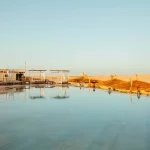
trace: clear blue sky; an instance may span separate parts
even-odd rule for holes
[[[150,0],[79,0],[0,0],[0,68],[24,68],[24,62],[27,62],[27,68],[29,69],[33,68],[40,69],[71,69],[73,74],[80,74],[84,71],[90,75],[111,74],[113,73],[118,74],[150,73]]]

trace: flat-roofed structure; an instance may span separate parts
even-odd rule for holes
[[[37,69],[30,69],[32,70],[27,70],[29,74],[28,76],[29,78],[30,83],[45,83],[46,77],[45,76],[45,72],[46,74],[47,70]]]
[[[0,69],[0,79],[1,83],[10,83],[8,82],[17,83],[22,82],[27,83],[25,82],[34,83],[42,83],[59,84],[68,84],[69,78],[69,76],[70,70],[52,70],[34,69],[29,70],[11,69]]]
[[[25,71],[24,70],[16,69],[0,69],[0,81],[5,81],[3,82],[12,81],[23,81],[24,79],[24,75]]]
[[[49,70],[51,75],[51,81],[53,81],[57,83],[58,84],[68,84],[69,78],[69,76],[70,70]],[[52,75],[56,74],[55,75],[55,76]]]

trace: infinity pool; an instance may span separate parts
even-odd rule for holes
[[[150,97],[141,97],[139,100],[136,95],[128,95],[117,93],[108,94],[108,92],[98,90],[94,91],[91,89],[83,89],[72,87],[67,88],[67,87],[62,88],[60,87],[55,88],[43,87],[26,87],[25,89],[21,88],[9,89],[0,95],[0,150],[150,150]]]

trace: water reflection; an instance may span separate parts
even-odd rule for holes
[[[140,99],[141,95],[140,91],[138,91],[137,94],[137,98]]]
[[[15,96],[19,96],[22,93],[24,100],[28,99],[28,98],[33,100],[38,99],[66,99],[70,98],[69,91],[69,87],[55,87],[50,85],[48,86],[38,85],[34,86],[26,85],[28,86],[13,88],[8,88],[0,92],[0,95],[5,95],[4,99],[10,99],[14,100],[15,98]],[[90,92],[95,92],[96,90],[96,88],[94,87],[92,88],[88,88],[87,90]],[[136,95],[139,100],[141,98],[141,94],[139,90]],[[108,93],[109,95],[114,91],[111,88],[108,88]],[[133,103],[132,96],[131,94],[130,96],[130,101],[131,105]],[[85,87],[79,87],[80,89],[84,90],[84,88]],[[86,87],[85,89],[86,91]],[[134,96],[135,98],[135,95]]]
[[[25,92],[25,88],[21,87],[19,88],[7,88],[6,91],[5,89],[3,93],[0,94],[5,94],[7,100],[10,99],[14,100],[15,94],[19,93],[17,94]]]
[[[53,97],[53,98],[58,99],[65,99],[69,98],[69,95],[67,93],[67,89],[68,89],[70,88],[62,87],[58,95]]]
[[[94,93],[95,91],[95,86],[93,89]]]
[[[44,87],[40,87],[36,86],[35,88],[39,88],[40,89],[38,93],[35,93],[30,90],[28,91],[30,91],[29,94],[29,98],[32,99],[44,99],[45,97],[45,91]],[[34,95],[33,96],[33,94],[34,94]]]
[[[55,87],[55,88],[51,86],[44,86],[39,85],[35,86],[28,86],[17,88],[9,88],[2,91],[1,92],[0,94],[3,95],[5,95],[5,99],[13,99],[13,101],[15,96],[20,96],[17,94],[22,94],[24,98],[24,100],[28,99],[28,98],[33,100],[38,99],[48,99],[46,98],[54,99],[52,98],[57,99],[66,99],[70,97],[69,94],[69,87]],[[52,89],[54,88],[55,90]]]
[[[130,94],[130,102],[132,105],[132,96]]]
[[[109,95],[110,94],[111,94],[112,91],[110,87],[108,90]]]
[[[134,102],[137,98],[136,95],[131,95],[116,93],[109,96],[108,91],[104,92],[97,89],[97,93],[93,93],[93,88],[90,88],[91,92],[90,93],[86,87],[84,91],[80,91],[79,88],[69,87],[71,88],[63,87],[48,88],[44,87],[25,87],[25,89],[19,90],[14,88],[7,90],[7,95],[14,96],[16,101],[8,101],[0,103],[0,131],[1,135],[0,146],[0,150],[3,149],[9,150],[10,149],[16,150],[25,149],[41,150],[48,149],[62,150],[66,149],[77,150],[85,149],[92,150],[100,149],[123,150],[138,149],[149,150],[148,146],[150,134],[149,130],[150,124],[149,116],[150,112],[149,106],[150,102],[149,99],[143,99],[143,101],[137,101],[139,105],[131,105],[129,99]],[[70,94],[72,99],[62,101],[62,98],[67,98]],[[21,101],[24,95],[26,95],[28,101]],[[30,100],[29,96],[33,98],[35,96],[37,100]],[[2,100],[5,99],[5,94],[1,95]],[[44,99],[53,98],[50,100],[42,100],[42,96]],[[61,98],[61,100],[55,100]]]

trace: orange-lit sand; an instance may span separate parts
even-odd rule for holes
[[[128,93],[137,93],[139,90],[141,94],[143,94],[150,95],[150,75],[140,75],[136,76],[137,75],[133,76],[116,76],[112,78],[110,77],[112,76],[88,76],[90,77],[84,76],[84,77],[82,76],[70,77],[70,82],[74,85],[80,86],[81,84],[86,83],[87,85],[87,87],[94,87],[103,89],[108,90],[110,87],[113,90]],[[131,85],[132,82],[132,87]]]
[[[91,79],[97,80],[106,81],[111,79],[110,76],[105,75],[101,75],[99,76],[89,76],[90,80]],[[131,80],[136,80],[136,75],[128,76],[130,75],[120,75],[116,76],[116,78],[124,81],[130,81],[130,77],[133,79]],[[138,74],[138,80],[141,81],[150,83],[150,75]],[[74,79],[80,77],[78,76],[74,76],[70,77],[70,79]]]

